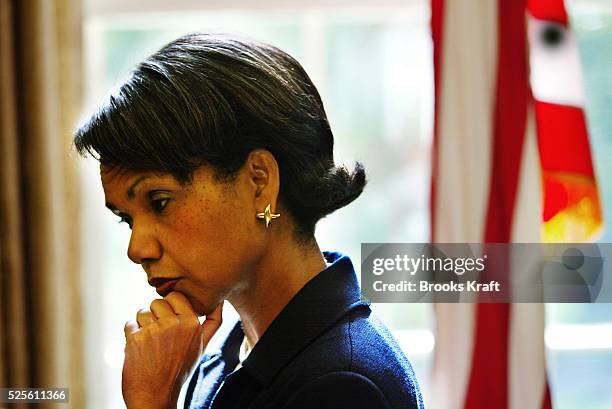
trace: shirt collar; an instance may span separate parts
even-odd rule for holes
[[[314,277],[295,295],[274,320],[256,344],[241,366],[264,386],[270,384],[277,374],[290,360],[323,332],[332,326],[351,310],[369,305],[369,303],[362,301],[359,286],[351,260],[346,256],[336,252],[322,252],[330,265]],[[225,359],[237,362],[237,352],[242,338],[239,334],[240,323],[238,323],[232,334],[222,348]]]

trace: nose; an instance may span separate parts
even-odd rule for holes
[[[134,223],[128,247],[128,256],[130,260],[137,264],[141,264],[158,260],[161,258],[162,251],[161,246],[156,237],[154,230],[144,225],[140,225],[138,226]]]

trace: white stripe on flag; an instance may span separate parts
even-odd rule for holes
[[[476,2],[469,0],[451,0],[445,2],[440,79],[438,122],[438,171],[435,186],[435,228],[434,237],[437,242],[482,242],[485,226],[490,178],[490,158],[497,61],[497,2]],[[436,316],[436,344],[430,391],[426,406],[435,409],[463,409],[472,358],[474,325],[474,304],[437,304],[435,308]]]
[[[438,178],[436,182],[435,229],[434,236],[438,242],[482,242],[485,225],[490,178],[490,161],[497,61],[497,13],[496,2],[481,3],[470,0],[445,1],[445,13],[440,80],[438,123]]]
[[[544,334],[544,304],[512,304],[510,316],[509,365],[509,409],[541,409],[541,403],[545,389],[545,354],[543,332]],[[541,174],[537,141],[534,106],[529,103],[525,138],[516,203],[513,220],[512,241],[519,243],[537,243],[541,242],[542,217],[542,201]],[[535,268],[530,271],[512,271],[513,276],[533,273],[540,265],[541,259],[537,258],[532,261]],[[525,266],[524,260],[520,265]]]

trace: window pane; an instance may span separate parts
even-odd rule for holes
[[[546,342],[548,349],[549,375],[551,379],[554,407],[558,409],[601,408],[612,408],[612,394],[609,387],[612,383],[612,304],[548,304],[547,309],[547,325]],[[612,105],[612,77],[609,69],[612,65],[612,7],[601,2],[574,0],[568,2],[573,33],[577,39],[582,63],[586,104],[586,112],[593,159],[602,201],[606,226],[600,241],[608,243],[612,241],[612,231],[609,227],[612,214],[612,117],[609,110]]]

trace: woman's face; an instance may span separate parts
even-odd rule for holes
[[[248,286],[249,272],[253,270],[263,254],[265,246],[265,230],[255,217],[259,205],[256,201],[257,183],[248,175],[248,169],[243,168],[236,179],[228,184],[216,181],[212,169],[203,166],[196,171],[190,183],[184,186],[170,174],[131,171],[101,166],[101,178],[107,206],[130,226],[131,234],[127,256],[134,262],[142,265],[149,281],[156,278],[178,278],[174,290],[185,294],[198,314],[205,315],[232,293]]]

